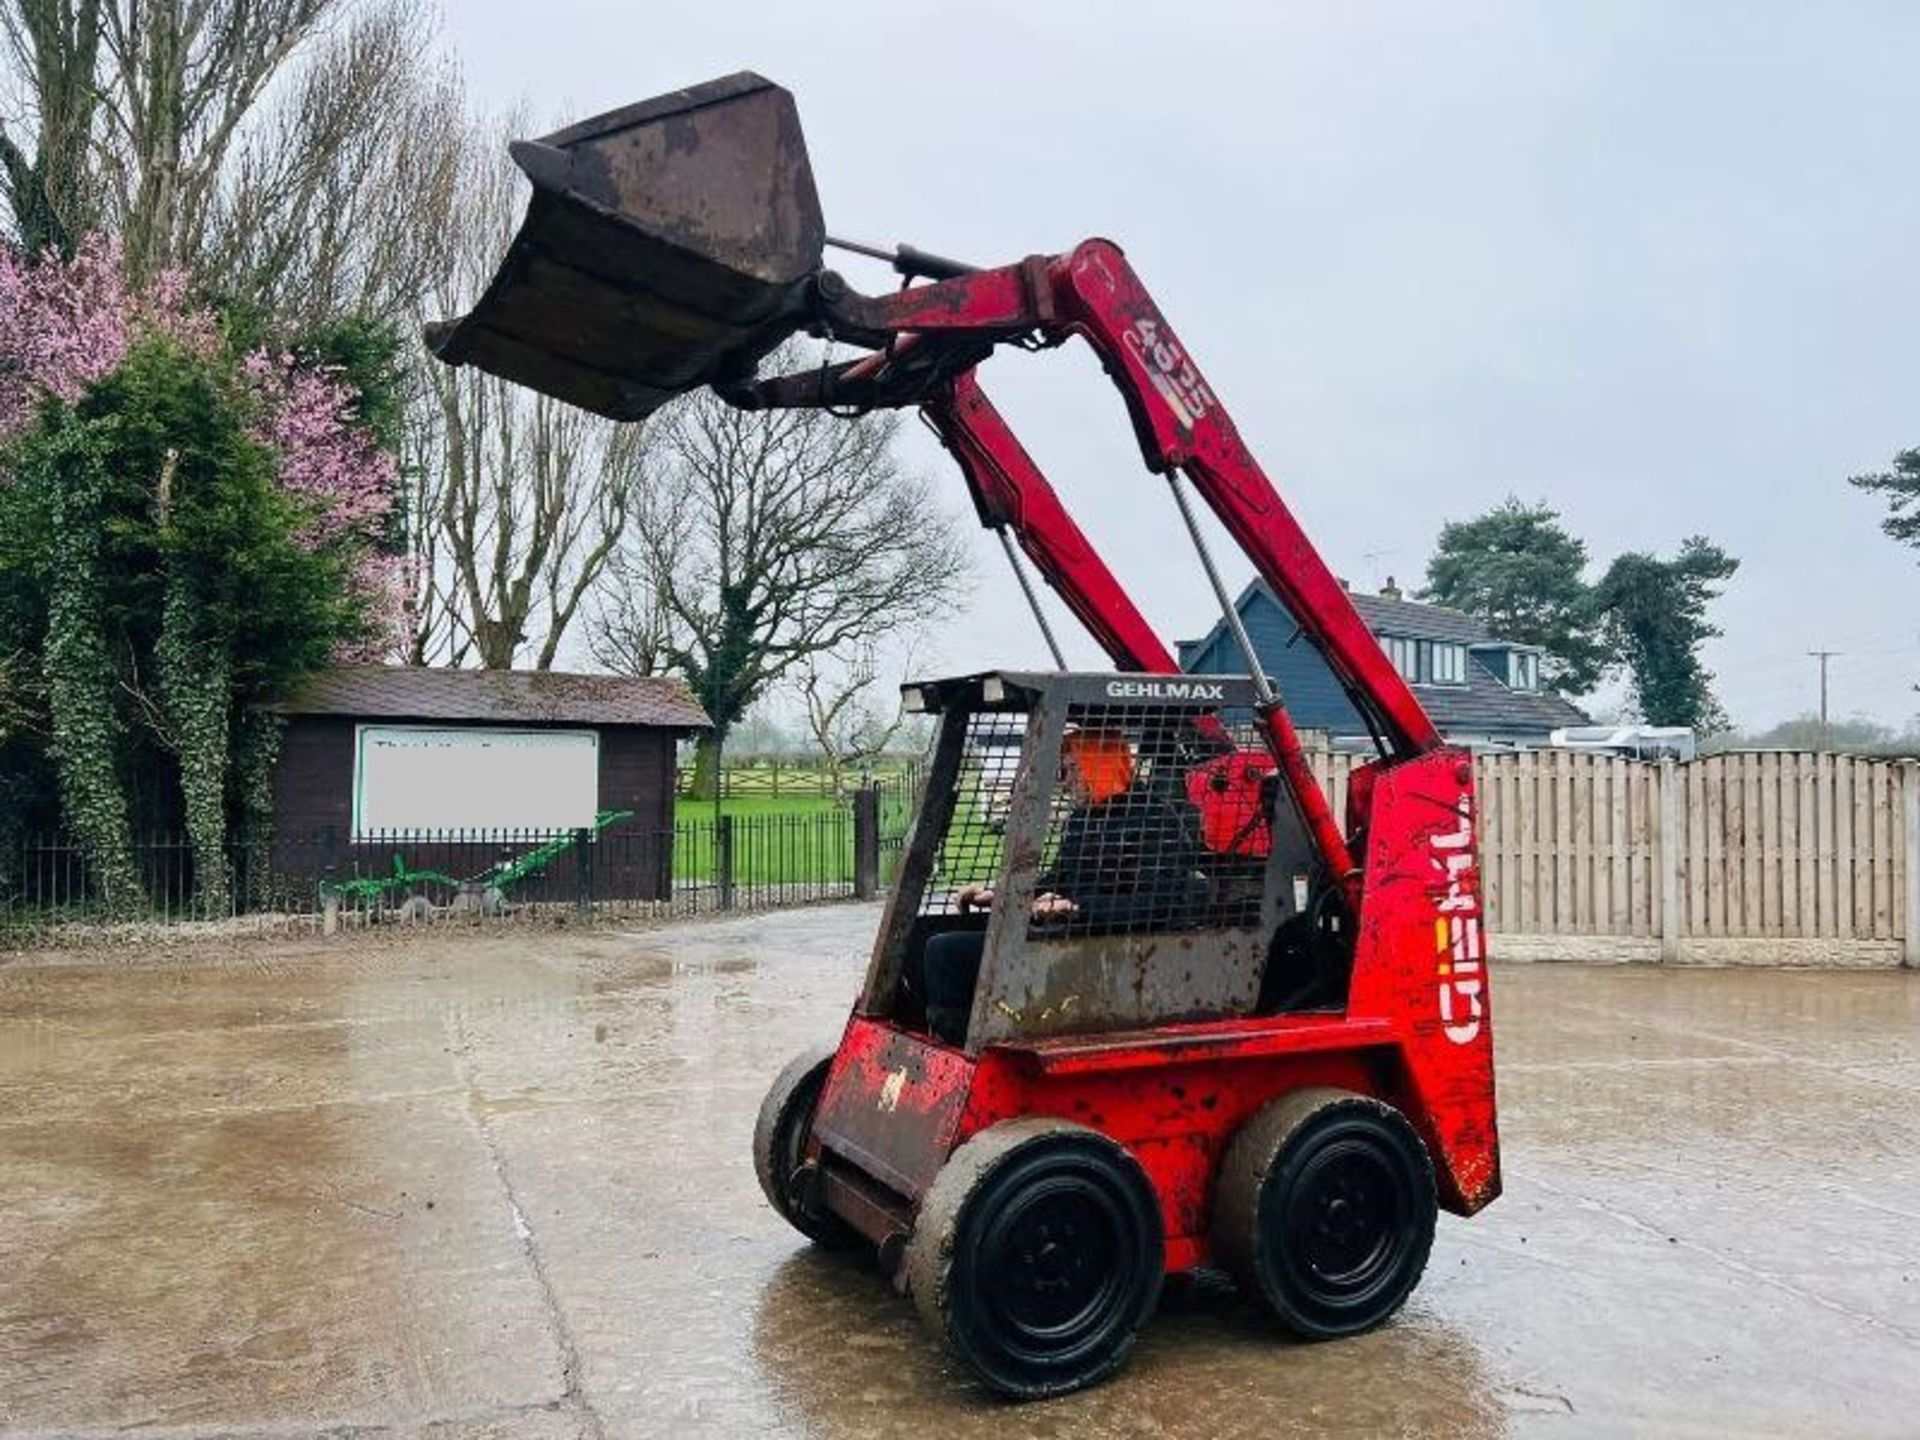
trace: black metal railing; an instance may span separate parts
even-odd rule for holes
[[[628,817],[577,830],[423,831],[356,835],[336,830],[235,837],[225,850],[224,874],[207,879],[186,836],[166,835],[140,839],[118,884],[107,884],[79,842],[69,835],[17,836],[0,846],[0,944],[18,944],[63,928],[244,921],[252,928],[315,923],[328,927],[452,918],[676,916],[870,897],[889,884],[915,798],[907,780],[868,786],[845,803],[788,813],[688,815],[667,826],[645,826]]]

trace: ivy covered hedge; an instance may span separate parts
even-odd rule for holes
[[[193,850],[199,903],[213,913],[231,902],[227,833],[234,819],[260,820],[276,747],[271,727],[250,709],[336,656],[377,657],[395,646],[405,590],[392,530],[397,488],[393,457],[357,414],[358,389],[343,372],[256,345],[244,349],[210,309],[192,303],[177,276],[131,292],[112,246],[92,241],[71,262],[0,254],[0,844],[25,825],[67,828],[83,846],[94,885],[112,909],[134,914],[146,903],[131,844],[137,827],[158,824],[185,829]],[[391,364],[396,348],[353,331],[355,354]]]

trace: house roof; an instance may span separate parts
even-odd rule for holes
[[[1545,730],[1587,723],[1588,717],[1569,701],[1547,691],[1513,691],[1473,649],[1498,646],[1501,642],[1483,620],[1449,607],[1380,595],[1349,592],[1349,597],[1365,624],[1377,636],[1391,635],[1470,646],[1464,686],[1414,685],[1414,694],[1442,733],[1515,730]],[[1257,583],[1269,599],[1274,598],[1270,587]]]
[[[1445,734],[1497,734],[1503,732],[1544,732],[1561,727],[1588,723],[1588,716],[1569,701],[1550,692],[1513,691],[1473,650],[1503,644],[1480,619],[1447,607],[1383,596],[1348,592],[1361,619],[1376,636],[1391,635],[1470,646],[1464,686],[1414,685],[1412,690],[1438,729]],[[1236,606],[1243,614],[1256,595],[1290,614],[1265,581],[1256,579],[1237,597]],[[1224,627],[1218,622],[1203,638],[1181,644],[1182,661],[1208,646]]]
[[[285,699],[264,708],[283,714],[500,723],[572,723],[605,726],[631,725],[686,729],[709,729],[711,721],[682,681],[661,677],[635,678],[542,671],[469,670],[396,666],[361,665],[335,667],[316,673]]]
[[[1412,638],[1472,645],[1491,642],[1494,637],[1484,622],[1475,617],[1448,607],[1381,596],[1349,592],[1349,598],[1370,630],[1377,635],[1394,635]],[[1258,586],[1272,600],[1273,594],[1263,581]]]
[[[1566,699],[1546,691],[1517,691],[1509,688],[1478,657],[1470,656],[1466,669],[1466,686],[1415,685],[1412,690],[1434,723],[1445,734],[1512,731],[1543,731],[1589,723],[1586,714]]]

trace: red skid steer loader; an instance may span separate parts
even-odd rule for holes
[[[997,672],[909,685],[908,703],[938,719],[932,762],[859,994],[837,1048],[799,1057],[772,1086],[753,1136],[754,1165],[771,1206],[816,1244],[872,1247],[882,1267],[986,1385],[1017,1398],[1058,1394],[1098,1381],[1122,1364],[1168,1273],[1218,1267],[1300,1336],[1341,1337],[1381,1324],[1403,1303],[1424,1269],[1439,1208],[1470,1216],[1500,1193],[1486,960],[1469,755],[1443,741],[1243,443],[1223,406],[1118,247],[1104,239],[990,268],[828,239],[791,95],[743,73],[595,118],[511,151],[534,188],[524,225],[474,311],[429,333],[435,352],[627,422],[703,385],[739,407],[917,407],[944,441],[1031,600],[1025,555],[1112,658],[1111,673]],[[1247,664],[1246,677],[1184,676],[980,388],[975,371],[1000,349],[1091,345],[1121,394],[1149,470],[1162,476]],[[1206,501],[1318,650],[1373,733],[1379,755],[1353,772],[1337,816],[1202,544],[1189,494]],[[762,377],[759,361],[801,331],[859,348],[859,359]],[[887,259],[901,288],[864,295],[822,263],[829,243]]]

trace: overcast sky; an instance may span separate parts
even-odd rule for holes
[[[569,120],[738,69],[753,68],[796,92],[830,230],[997,263],[1104,234],[1126,249],[1276,483],[1335,568],[1359,586],[1420,579],[1439,526],[1515,495],[1556,505],[1600,566],[1621,549],[1669,550],[1703,532],[1741,558],[1708,659],[1736,722],[1761,726],[1816,704],[1815,647],[1833,649],[1833,709],[1900,722],[1920,709],[1920,557],[1880,535],[1878,504],[1843,481],[1920,441],[1920,4],[1373,5],[1045,3],[646,3],[640,0],[447,0],[446,35],[482,102]],[[1085,350],[997,356],[982,379],[1167,638],[1199,634],[1216,615],[1160,481],[1143,472],[1117,400]],[[981,580],[968,619],[946,633],[935,660],[952,668],[1039,662],[1044,653],[992,542],[980,536]],[[835,259],[855,284],[887,289],[886,272]],[[1251,572],[1220,540],[1230,576]]]

